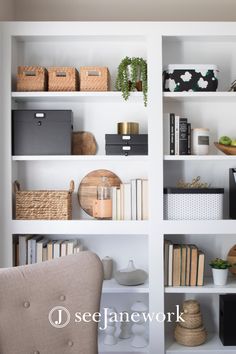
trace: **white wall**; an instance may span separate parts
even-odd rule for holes
[[[15,0],[16,16],[16,20],[108,20],[168,20],[172,21],[179,20],[188,21],[197,20],[202,21],[206,20],[219,21],[232,21],[236,20],[236,0],[144,0],[54,0]]]
[[[15,0],[0,0],[0,21],[5,21],[14,20],[15,4]],[[19,0],[18,1],[19,3]]]

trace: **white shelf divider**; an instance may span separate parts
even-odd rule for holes
[[[164,158],[165,161],[232,161],[236,160],[236,155],[234,156],[225,155],[221,154],[223,155],[165,155]]]
[[[166,220],[162,222],[163,229],[163,233],[167,235],[170,234],[176,235],[178,234],[182,235],[183,234],[194,234],[201,235],[214,234],[218,235],[223,234],[236,235],[236,220]]]
[[[43,155],[38,155],[22,156],[18,155],[16,156],[12,156],[12,160],[15,161],[76,161],[83,162],[104,161],[117,161],[122,163],[123,162],[144,162],[148,161],[148,156],[143,155],[129,156],[97,155]]]
[[[110,279],[112,280],[104,280],[103,285],[103,294],[104,294],[111,293],[109,294],[115,293],[113,294],[122,293],[148,293],[149,291],[149,284],[147,283],[137,286],[123,286],[117,283],[115,279]]]
[[[31,221],[19,220],[13,220],[11,224],[11,234],[51,234],[66,235],[64,234],[73,235],[123,235],[144,235],[148,234],[149,230],[149,221],[120,221],[81,220],[73,220],[69,221],[65,220],[61,221],[41,221],[35,220]]]
[[[94,101],[98,102],[102,100],[109,101],[115,101],[122,102],[126,103],[122,96],[121,92],[112,91],[102,92],[84,92],[80,91],[74,92],[50,92],[46,91],[44,92],[12,92],[12,98],[16,102],[41,102],[39,101],[50,102],[56,101],[60,102],[63,101],[67,102],[90,101]],[[128,102],[138,102],[138,101],[142,102],[143,98],[142,92],[131,92]]]
[[[165,293],[174,293],[172,294],[179,293],[192,293],[197,294],[195,293],[204,294],[219,294],[232,293],[236,293],[236,281],[233,279],[229,278],[228,281],[227,285],[220,287],[222,286],[215,286],[211,277],[206,277],[204,280],[204,285],[202,286],[194,286],[196,287],[190,286],[170,287],[166,287],[165,289]]]
[[[236,92],[232,92],[222,91],[223,92],[218,91],[216,92],[164,92],[163,95],[164,100],[173,100],[182,101],[187,100],[206,101],[213,101],[218,102],[219,100],[222,101],[228,101],[234,102],[234,100],[236,104]]]
[[[188,353],[195,354],[223,354],[227,353],[234,354],[236,353],[236,346],[223,346],[219,337],[218,334],[214,333],[215,334],[209,333],[208,336],[206,343],[197,347],[186,347],[181,345],[176,342],[167,339],[166,346],[166,353],[169,354],[190,354]]]

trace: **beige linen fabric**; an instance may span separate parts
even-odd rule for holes
[[[90,252],[81,252],[81,253],[38,264],[0,270],[0,354],[97,354],[97,324],[93,321],[89,323],[75,323],[75,312],[87,312],[94,313],[99,311],[103,274],[101,262],[97,256]],[[69,310],[71,317],[70,323],[64,328],[55,328],[49,323],[48,316],[51,309],[56,306],[62,306]]]

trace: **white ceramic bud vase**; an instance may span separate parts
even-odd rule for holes
[[[228,273],[228,269],[218,269],[212,268],[213,277],[214,285],[221,286],[222,286],[226,285],[227,281]]]

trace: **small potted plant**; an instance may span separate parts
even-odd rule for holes
[[[227,281],[228,274],[228,270],[231,266],[232,268],[232,264],[225,260],[219,258],[215,258],[209,264],[212,269],[213,277],[214,284],[218,286],[222,286],[226,285]]]
[[[147,106],[147,63],[145,59],[137,57],[130,58],[126,56],[121,62],[118,68],[118,72],[116,82],[116,89],[122,92],[122,95],[125,100],[128,100],[131,91],[143,91],[144,101],[144,105]]]

